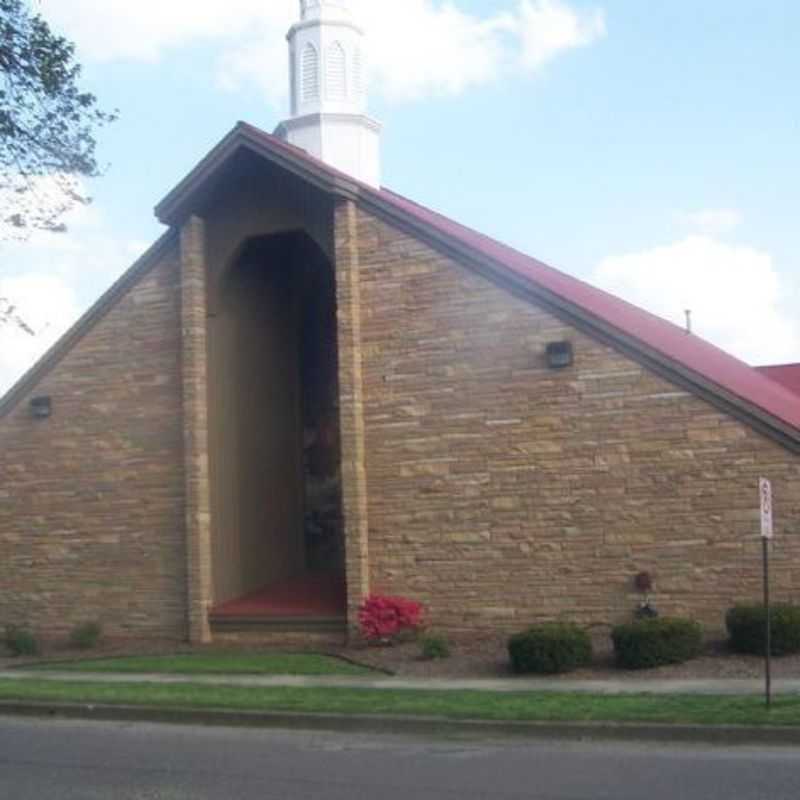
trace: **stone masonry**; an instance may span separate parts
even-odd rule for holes
[[[427,605],[431,625],[452,631],[515,630],[540,619],[564,619],[605,624],[627,619],[639,600],[633,589],[633,575],[647,569],[656,579],[652,600],[662,613],[689,614],[718,630],[729,604],[760,597],[757,480],[762,473],[774,481],[777,528],[774,549],[774,593],[778,599],[800,601],[800,458],[741,423],[609,348],[362,210],[358,216],[358,257],[371,590],[410,596]],[[574,345],[575,365],[560,371],[547,368],[544,355],[547,343],[567,339]]]
[[[181,276],[182,367],[181,372],[183,399],[182,418],[183,422],[187,568],[188,593],[187,597],[189,636],[193,642],[209,642],[211,638],[208,615],[212,599],[211,524],[209,471],[207,310],[205,226],[200,218],[193,216],[182,227],[180,240]]]
[[[340,426],[342,462],[342,500],[345,529],[345,547],[348,601],[348,620],[352,629],[357,619],[358,607],[369,593],[368,511],[367,482],[365,472],[361,325],[363,313],[360,296],[358,222],[358,211],[353,201],[342,201],[335,208],[336,282],[337,286]]]
[[[757,479],[771,477],[775,492],[774,594],[777,600],[800,600],[800,457],[624,355],[577,330],[537,304],[512,293],[409,234],[367,213],[352,200],[338,200],[334,214],[343,496],[350,627],[362,599],[371,591],[406,595],[426,604],[430,625],[454,633],[515,631],[538,619],[567,619],[603,625],[629,618],[638,601],[632,578],[642,570],[654,574],[653,601],[662,613],[692,615],[716,631],[729,604],[760,597]],[[0,624],[28,624],[41,633],[60,634],[89,619],[99,619],[110,636],[209,639],[206,608],[212,598],[207,430],[206,264],[204,223],[193,216],[147,257],[113,298],[75,334],[0,420]],[[545,345],[567,339],[574,345],[575,365],[558,371],[547,367]],[[30,414],[29,400],[42,394],[52,398],[53,416],[39,421]]]
[[[184,522],[180,362],[181,352],[179,258],[174,238],[145,273],[89,328],[0,421],[0,624],[30,625],[39,634],[63,634],[78,623],[100,620],[109,636],[186,637],[186,562]],[[40,421],[30,416],[29,398],[44,395],[52,397],[52,417]]]

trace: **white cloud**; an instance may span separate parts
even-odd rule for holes
[[[98,61],[157,61],[164,51],[204,40],[235,38],[248,31],[255,22],[264,21],[289,24],[296,4],[290,0],[166,0],[41,0],[42,13],[48,20],[76,41],[82,58]]]
[[[425,0],[406,0],[402,3],[362,2],[359,14],[369,31],[372,84],[376,90],[391,98],[401,99],[414,98],[426,94],[457,94],[472,86],[489,83],[501,73],[511,56],[506,34],[512,27],[512,15],[507,12],[484,18],[469,15],[450,2],[440,4]]]
[[[742,216],[739,211],[732,209],[706,209],[697,211],[679,214],[679,220],[685,225],[694,229],[698,232],[711,235],[730,232],[741,224]]]
[[[76,208],[65,217],[70,233],[35,232],[25,241],[0,241],[0,298],[6,298],[15,305],[18,315],[37,333],[33,337],[14,324],[0,325],[0,396],[78,319],[83,311],[142,253],[146,246],[141,242],[117,239],[107,228],[102,212],[94,206]]]
[[[586,45],[605,35],[604,14],[598,10],[577,10],[563,0],[505,0],[505,6],[490,15],[467,14],[456,0],[352,0],[353,11],[369,32],[373,91],[391,99],[411,99],[426,95],[457,94],[473,86],[488,84],[515,69],[531,73],[563,52]],[[217,83],[225,89],[238,89],[247,82],[259,86],[276,106],[283,101],[288,83],[285,32],[298,15],[297,0],[170,0],[104,0],[42,0],[43,13],[76,42],[83,59],[99,61],[156,61],[166,52],[197,43],[213,43],[219,50]]]
[[[595,269],[591,279],[596,285],[679,325],[684,325],[685,309],[692,309],[694,332],[752,365],[800,360],[800,326],[783,301],[793,290],[783,282],[769,254],[750,247],[731,245],[703,235],[693,235],[675,243],[638,252],[605,258]]]
[[[520,9],[519,19],[523,44],[522,63],[530,70],[536,69],[563,51],[590,44],[606,35],[605,15],[602,10],[598,9],[581,14],[559,0],[523,0]]]
[[[0,326],[0,394],[4,393],[63,333],[79,316],[80,306],[76,293],[62,278],[39,273],[4,279],[0,277],[0,297],[12,298],[20,316],[36,333],[31,335],[12,322]]]

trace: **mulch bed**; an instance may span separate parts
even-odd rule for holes
[[[332,654],[403,677],[460,678],[497,678],[512,677],[507,657],[505,636],[463,638],[451,641],[452,654],[449,658],[431,661],[421,659],[419,642],[408,642],[391,646],[359,646],[328,650]],[[639,671],[628,671],[615,669],[609,637],[599,631],[593,638],[595,656],[593,666],[558,677],[564,680],[577,679],[653,679],[758,678],[763,675],[763,658],[730,653],[724,641],[709,641],[704,655],[684,664]],[[45,642],[40,658],[12,658],[0,648],[0,669],[18,667],[27,664],[52,662],[55,669],[59,662],[84,658],[92,659],[118,656],[221,652],[242,652],[242,648],[233,647],[176,645],[174,641],[155,640],[128,642],[105,641],[91,651],[78,651],[67,648],[64,642]],[[779,678],[800,678],[800,654],[773,659],[773,676]]]
[[[477,638],[452,643],[452,655],[446,659],[431,661],[421,660],[419,643],[407,643],[385,647],[371,647],[345,650],[342,654],[351,659],[402,676],[440,678],[500,678],[513,677],[507,658],[506,637]],[[614,666],[613,652],[609,638],[601,634],[593,636],[594,662],[591,667],[554,677],[565,680],[650,679],[758,678],[763,675],[764,663],[761,657],[736,654],[729,651],[724,640],[708,641],[704,655],[684,664],[637,671],[621,670]],[[773,676],[780,678],[800,678],[800,654],[773,659]]]

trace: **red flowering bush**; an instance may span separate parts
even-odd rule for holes
[[[403,597],[393,597],[378,595],[371,595],[361,605],[359,611],[359,622],[361,633],[367,641],[388,641],[394,639],[400,632],[417,630],[421,626],[423,609],[421,604]]]

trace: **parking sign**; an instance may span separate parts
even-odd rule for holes
[[[765,478],[761,478],[759,482],[760,505],[761,511],[761,534],[764,539],[773,539],[773,511],[771,482]]]

